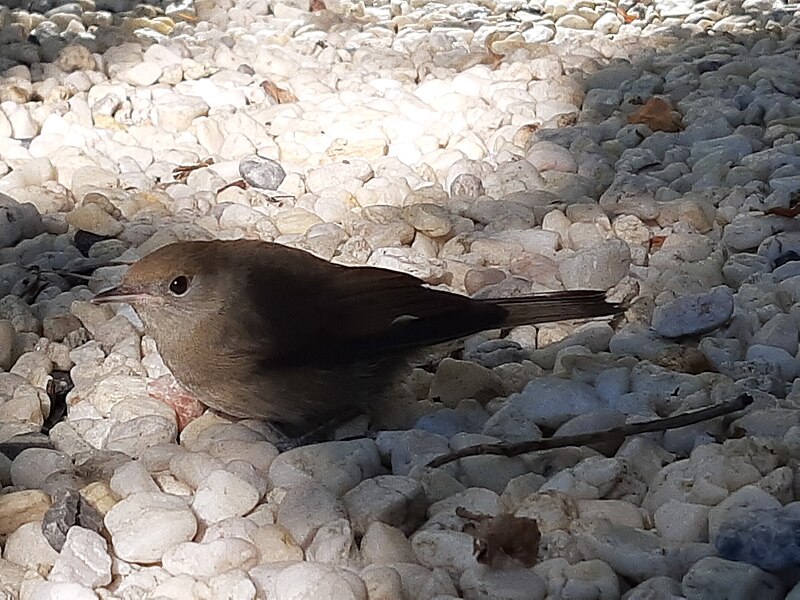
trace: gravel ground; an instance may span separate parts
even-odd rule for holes
[[[800,219],[800,21],[798,5],[769,0],[608,2],[599,0],[406,1],[211,1],[137,5],[127,0],[10,0],[0,10],[0,439],[15,450],[0,456],[0,599],[393,600],[799,599],[800,595],[800,489],[794,478],[800,463]],[[387,416],[376,438],[326,442],[279,453],[266,425],[207,412],[186,424],[162,398],[183,398],[132,309],[89,304],[92,294],[120,280],[129,262],[177,239],[261,238],[302,248],[340,264],[380,266],[410,272],[434,286],[482,297],[593,287],[631,304],[622,322],[563,323],[476,335],[450,356],[433,355],[396,391],[414,397]],[[515,457],[481,456],[429,470],[428,460],[475,443],[587,432],[710,406],[747,392],[755,399],[746,412],[663,433],[634,436],[615,448],[565,448]]]

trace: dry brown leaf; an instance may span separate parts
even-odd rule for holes
[[[638,17],[635,15],[631,15],[621,8],[617,7],[617,14],[623,19],[624,23],[628,24],[634,22]]]
[[[199,18],[197,15],[187,12],[181,12],[171,15],[175,20],[180,19],[186,21],[190,23],[194,23],[198,22]]]
[[[279,104],[295,102],[297,101],[297,97],[289,91],[281,88],[273,82],[269,80],[264,80],[260,85],[266,94],[272,97]]]
[[[695,348],[680,346],[671,346],[654,355],[651,359],[653,363],[666,368],[672,371],[686,373],[694,375],[715,370],[701,351]]]
[[[629,123],[634,124],[643,124],[648,126],[652,131],[675,132],[682,130],[684,127],[680,116],[673,113],[671,105],[664,99],[656,97],[652,97],[645,104],[629,117]]]
[[[767,209],[764,214],[776,215],[784,217],[793,218],[800,216],[800,204],[790,207],[778,207]]]
[[[667,237],[666,235],[655,235],[650,238],[649,243],[649,251],[653,252],[661,248],[665,242]]]
[[[502,32],[492,32],[487,37],[484,44],[488,57],[487,63],[492,70],[496,70],[502,62],[504,55],[498,53],[493,50],[492,46],[494,42],[502,39],[507,35]]]
[[[527,567],[532,567],[537,563],[539,551],[540,533],[536,520],[528,518],[505,515],[492,516],[474,513],[460,506],[456,511],[457,515],[471,521],[464,526],[463,531],[474,537],[474,552],[478,562],[494,567],[506,566],[509,558],[518,561]]]

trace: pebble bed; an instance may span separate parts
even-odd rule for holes
[[[0,442],[41,437],[53,445],[0,456],[0,599],[393,600],[800,599],[800,391],[798,344],[800,321],[800,19],[797,6],[777,0],[607,0],[349,1],[214,0],[136,6],[125,0],[10,0],[0,12]],[[564,323],[482,334],[466,341],[462,351],[414,371],[402,387],[419,401],[400,407],[376,438],[326,442],[279,453],[265,425],[207,412],[186,425],[158,397],[174,389],[169,374],[131,308],[90,305],[92,294],[116,282],[135,258],[174,240],[244,237],[278,241],[347,265],[367,264],[408,271],[432,285],[479,296],[503,296],[555,289],[595,288],[632,303],[622,322]],[[424,466],[433,458],[476,443],[578,433],[681,413],[735,398],[745,391],[755,399],[748,411],[676,430],[632,437],[606,455],[585,446],[509,457],[469,457],[435,470]],[[517,535],[536,560],[491,546],[487,562],[474,522],[522,523],[535,518],[541,537]]]

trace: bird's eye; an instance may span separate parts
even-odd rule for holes
[[[176,296],[182,296],[188,291],[190,280],[189,282],[189,278],[183,275],[175,277],[169,284],[169,289],[172,294]]]

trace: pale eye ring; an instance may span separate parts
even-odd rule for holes
[[[183,296],[188,290],[190,281],[188,277],[184,275],[179,275],[172,280],[169,285],[169,292],[175,296]]]

